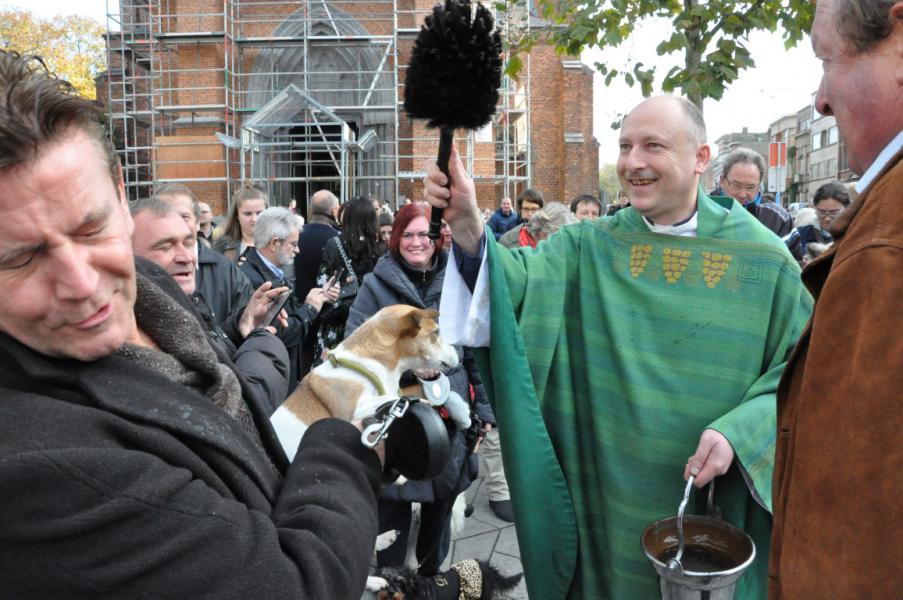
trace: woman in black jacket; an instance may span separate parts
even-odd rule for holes
[[[329,239],[325,245],[318,273],[317,285],[322,287],[332,276],[341,275],[341,289],[338,302],[324,307],[319,319],[313,366],[322,364],[325,351],[333,349],[344,339],[345,327],[350,308],[354,301],[364,276],[372,271],[381,254],[385,253],[385,247],[380,241],[377,217],[372,200],[362,195],[349,200],[343,207],[341,214],[341,232],[339,236]]]
[[[813,203],[819,220],[814,224],[798,227],[804,259],[803,264],[807,264],[826,250],[834,241],[829,228],[834,219],[842,213],[851,203],[847,187],[837,181],[820,186],[813,197]]]
[[[423,308],[438,308],[448,255],[442,248],[442,239],[433,242],[428,236],[429,206],[420,203],[403,206],[396,215],[386,254],[377,263],[372,273],[366,276],[351,308],[345,330],[346,336],[383,307],[395,304],[406,304]],[[448,551],[450,540],[450,516],[456,496],[468,487],[477,475],[477,459],[469,449],[464,432],[456,431],[451,434],[452,448],[450,459],[442,473],[435,480],[383,486],[379,503],[380,532],[395,529],[401,531],[398,540],[386,550],[377,554],[378,566],[403,566],[411,517],[411,502],[421,502],[421,523],[417,546],[417,558],[421,565],[419,574],[429,576],[436,574]],[[446,374],[452,391],[457,392],[464,400],[470,400],[468,376],[462,363]],[[402,386],[414,383],[413,374],[405,374],[412,377],[402,379]],[[417,373],[423,380],[436,376],[431,373]],[[460,358],[463,349],[458,348]]]

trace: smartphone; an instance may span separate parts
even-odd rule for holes
[[[289,288],[274,299],[263,320],[264,323],[271,325],[275,325],[275,322],[279,313],[292,295],[293,290]]]
[[[347,276],[347,270],[344,266],[340,266],[335,272],[332,280],[334,285],[338,285],[341,287],[345,283],[345,279]]]

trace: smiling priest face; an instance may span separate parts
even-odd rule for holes
[[[695,209],[697,188],[700,175],[706,170],[710,156],[710,148],[705,142],[705,131],[699,114],[693,114],[694,109],[686,100],[669,96],[659,96],[647,100],[638,105],[625,119],[621,129],[619,141],[620,150],[617,169],[621,183],[633,207],[656,224],[670,225],[690,217]]]

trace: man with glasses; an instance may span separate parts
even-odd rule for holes
[[[766,227],[782,239],[795,259],[801,263],[803,258],[799,233],[793,225],[792,217],[783,207],[771,202],[762,202],[761,183],[766,170],[766,164],[764,158],[756,152],[747,148],[737,148],[729,153],[724,160],[720,186],[722,193],[738,201]]]
[[[240,267],[255,289],[268,280],[275,287],[288,286],[284,269],[287,265],[291,265],[299,249],[298,243],[300,232],[295,216],[289,209],[282,207],[270,207],[258,215],[254,233],[255,247],[248,251],[246,260]],[[325,301],[334,302],[338,297],[338,286],[331,286],[328,290],[324,288],[311,288],[302,304],[293,295],[285,305],[289,323],[288,327],[279,329],[277,334],[284,343],[289,353],[291,370],[289,380],[289,390],[294,389],[301,377],[301,344],[310,329],[311,324],[318,315]]]

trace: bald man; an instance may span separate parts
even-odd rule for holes
[[[799,281],[799,267],[782,242],[731,198],[710,199],[698,185],[711,157],[701,112],[691,102],[666,95],[645,100],[626,116],[620,134],[619,178],[633,205],[612,216],[568,226],[533,248],[505,249],[482,224],[472,183],[455,152],[450,159],[451,189],[433,162],[426,168],[425,199],[444,211],[453,235],[455,259],[448,263],[440,310],[443,339],[478,348],[482,374],[494,400],[529,594],[538,598],[660,598],[656,573],[642,553],[640,538],[646,524],[674,514],[689,475],[700,488],[717,477],[715,499],[727,520],[751,534],[761,556],[739,582],[736,599],[764,598],[770,522],[772,451],[775,440],[775,394],[781,370],[811,311],[811,299]]]

